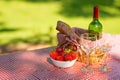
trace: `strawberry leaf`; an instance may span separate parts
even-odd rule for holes
[[[66,47],[65,51],[66,53],[70,53],[71,51],[71,49],[67,49]]]

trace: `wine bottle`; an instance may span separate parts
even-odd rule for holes
[[[102,36],[102,25],[99,20],[99,10],[98,6],[94,6],[93,13],[93,19],[91,23],[89,24],[88,31],[91,33],[93,33],[97,35],[97,39],[100,39]]]

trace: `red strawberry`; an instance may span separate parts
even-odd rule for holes
[[[73,60],[77,58],[77,54],[74,52],[70,52],[69,54],[71,55],[72,59]]]
[[[64,57],[65,53],[66,52],[59,52],[58,55]]]
[[[62,47],[58,47],[57,49],[56,47],[56,52],[63,52],[63,48]]]
[[[72,56],[70,54],[66,54],[64,58],[65,58],[65,62],[66,61],[72,60]]]
[[[56,60],[63,61],[64,61],[64,60],[63,56],[58,56],[57,55]]]
[[[56,58],[58,55],[59,54],[55,51],[54,51],[50,53],[50,57],[52,57],[53,59],[57,59]]]

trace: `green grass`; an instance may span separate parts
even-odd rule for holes
[[[52,35],[53,35],[55,39],[56,37],[55,38],[57,31],[55,30],[57,21],[60,20],[61,20],[67,23],[71,26],[81,27],[87,29],[89,24],[92,20],[92,17],[86,18],[84,17],[77,17],[71,18],[65,17],[59,14],[60,6],[60,2],[45,2],[33,3],[21,1],[22,2],[14,1],[7,2],[3,1],[0,1],[0,26],[3,30],[3,31],[0,32],[0,45],[14,43],[14,44],[23,41],[21,42],[26,42],[30,43],[35,42],[44,42],[44,44],[46,39],[46,42],[49,38],[48,39],[49,33],[49,28],[52,27],[53,29]],[[100,20],[103,25],[103,31],[112,34],[120,34],[120,16],[116,16],[118,17],[114,17],[100,18]],[[118,11],[109,8],[112,14],[113,11],[119,13]],[[8,30],[6,30],[4,31],[4,28]],[[107,9],[106,7],[105,9]],[[15,41],[16,39],[16,43]],[[92,13],[91,15],[92,16]]]

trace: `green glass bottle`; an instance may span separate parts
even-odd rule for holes
[[[95,6],[93,12],[93,20],[89,25],[88,31],[91,33],[92,33],[96,34],[98,39],[100,39],[102,36],[102,25],[99,20],[99,10],[98,6]]]

